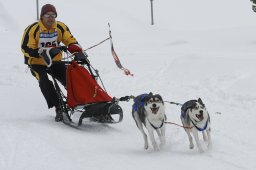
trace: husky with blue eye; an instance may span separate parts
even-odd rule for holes
[[[143,127],[147,129],[150,140],[155,151],[159,150],[159,146],[158,146],[154,136],[154,132],[156,132],[160,139],[160,147],[162,147],[165,143],[165,123],[166,119],[164,102],[161,96],[158,94],[152,95],[154,94],[150,93],[148,94],[144,94],[140,95],[135,98],[134,97],[134,102],[132,110],[132,114],[137,126],[143,135],[144,143],[144,149],[148,149],[149,145],[148,144],[148,140],[147,135],[144,130]]]
[[[181,108],[181,120],[185,130],[188,136],[190,144],[189,143],[189,148],[192,149],[194,148],[193,140],[191,134],[189,133],[192,133],[196,143],[199,152],[203,152],[203,150],[199,140],[198,132],[202,132],[204,141],[208,143],[208,148],[211,148],[212,145],[211,136],[210,117],[205,105],[200,98],[197,100],[192,100],[185,102]]]

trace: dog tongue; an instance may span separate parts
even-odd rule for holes
[[[195,116],[200,120],[203,120],[203,114],[200,114],[198,115]]]
[[[151,108],[151,110],[155,115],[158,111],[159,107],[153,107],[155,108]]]

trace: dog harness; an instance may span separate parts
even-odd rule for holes
[[[147,96],[149,95],[147,94],[142,94],[138,96],[134,99],[134,102],[133,107],[132,105],[134,111],[137,112],[138,112],[138,110],[142,107],[143,107],[144,104],[143,99]]]
[[[202,128],[197,127],[195,123],[191,120],[192,123],[198,131],[203,131],[207,128],[209,120],[209,115],[208,118],[204,127]]]
[[[155,130],[161,128],[162,127],[164,123],[164,118],[162,122],[162,123],[159,127],[155,127],[148,119],[148,121],[150,124]]]

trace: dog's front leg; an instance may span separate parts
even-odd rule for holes
[[[143,129],[141,131],[143,135],[144,141],[144,149],[146,149],[147,151],[148,147],[148,139],[146,134]]]
[[[187,133],[189,140],[189,148],[192,149],[194,148],[193,139],[191,135],[189,130],[185,129],[186,134]]]
[[[202,153],[203,151],[202,147],[200,143],[197,129],[193,128],[192,131],[193,135],[195,139],[196,144],[199,152]]]
[[[140,130],[143,136],[144,142],[144,149],[148,149],[148,139],[146,134],[144,130],[143,131],[143,127],[142,123],[138,123],[139,130]]]
[[[211,129],[210,128],[206,130],[207,135],[208,139],[208,149],[211,149],[212,148],[212,144],[211,133]]]
[[[161,144],[160,142],[160,148],[162,148],[165,144],[166,143],[165,136],[165,126],[161,127],[163,128],[157,130],[157,133],[160,139]]]
[[[148,131],[151,142],[154,149],[154,151],[158,151],[159,149],[159,148],[156,142],[152,128],[148,128]]]
[[[206,132],[204,130],[202,133],[204,141],[207,142],[208,140],[207,135],[206,137]]]
[[[144,149],[148,149],[148,139],[146,134],[143,128],[143,124],[139,117],[138,113],[136,112],[133,113],[134,119],[135,121],[137,126],[141,132],[143,136],[144,142]]]

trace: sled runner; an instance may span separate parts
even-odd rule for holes
[[[122,100],[109,96],[106,91],[98,73],[91,65],[85,52],[80,52],[73,54],[68,54],[66,61],[60,61],[65,63],[67,69],[66,73],[67,83],[66,90],[68,95],[64,95],[63,91],[58,84],[56,78],[52,75],[53,80],[56,91],[58,95],[59,103],[63,113],[63,122],[68,125],[75,127],[80,126],[85,118],[87,118],[91,121],[94,121],[102,123],[118,123],[122,121],[123,117],[123,113],[122,109],[117,103]],[[50,52],[51,57],[56,55],[58,53],[64,51],[66,47],[59,47],[55,48],[52,48]],[[98,78],[101,82],[103,89],[97,82]],[[45,56],[46,60],[50,57]]]

